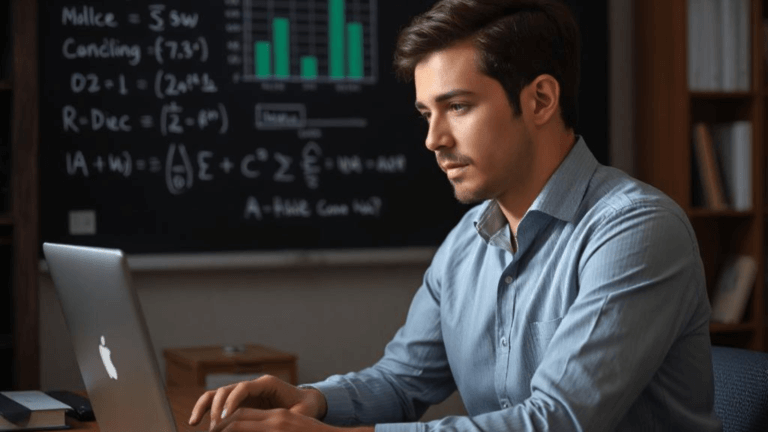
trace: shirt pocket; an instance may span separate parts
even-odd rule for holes
[[[529,323],[526,329],[523,360],[524,364],[524,370],[530,382],[530,380],[541,362],[548,347],[563,318],[561,317],[553,320],[534,322]]]

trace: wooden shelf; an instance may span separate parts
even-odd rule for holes
[[[716,334],[721,333],[737,333],[750,332],[755,330],[755,325],[751,323],[725,324],[726,323],[710,323],[710,333]]]
[[[723,91],[692,91],[688,93],[692,99],[707,100],[735,100],[742,99],[746,100],[760,95],[758,92],[754,91],[722,92]]]
[[[636,74],[635,129],[637,148],[637,177],[661,190],[683,207],[695,230],[707,281],[712,285],[725,261],[734,254],[747,254],[757,259],[757,276],[745,313],[750,322],[735,324],[710,323],[710,333],[721,344],[756,350],[766,350],[768,343],[764,280],[768,272],[765,259],[768,254],[768,201],[767,197],[768,139],[766,124],[768,117],[768,84],[765,80],[763,29],[764,9],[768,4],[766,0],[749,0],[749,91],[728,92],[720,91],[689,91],[688,38],[689,2],[685,0],[671,0],[667,2],[633,1]],[[748,121],[751,126],[751,180],[753,209],[744,211],[691,208],[692,188],[699,187],[695,180],[695,153],[691,145],[693,125],[699,122],[710,124]]]

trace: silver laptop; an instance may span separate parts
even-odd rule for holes
[[[137,296],[131,285],[130,273],[122,250],[44,243],[43,250],[63,311],[81,372],[100,430],[114,432],[130,432],[143,431],[172,432],[177,430]]]

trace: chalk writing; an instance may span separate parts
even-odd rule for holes
[[[115,38],[104,38],[98,42],[79,42],[76,38],[70,37],[65,40],[62,47],[62,53],[64,58],[69,60],[82,59],[96,59],[100,60],[121,59],[128,59],[128,64],[132,66],[138,65],[141,61],[141,49],[138,44],[130,44],[124,43]]]
[[[194,29],[197,25],[200,19],[198,12],[185,12],[172,9],[166,13],[166,6],[161,4],[149,5],[150,16],[152,21],[149,26],[149,29],[156,32],[161,32],[165,30],[167,21],[169,27],[174,28],[179,28]]]
[[[94,6],[83,6],[81,7],[63,7],[61,21],[63,26],[86,27],[108,27],[113,28],[118,27],[118,23],[116,22],[114,13],[110,12],[98,12]]]
[[[291,184],[303,181],[304,186],[309,190],[321,189],[322,179],[337,176],[364,175],[369,172],[384,175],[398,175],[406,168],[405,155],[385,156],[367,160],[368,166],[364,166],[362,158],[358,156],[340,155],[335,157],[325,156],[322,147],[316,141],[308,141],[296,155],[285,151],[271,151],[262,146],[240,157],[207,149],[190,153],[184,144],[170,144],[164,158],[167,189],[174,195],[178,195],[192,189],[195,179],[207,182],[215,181],[218,175],[225,177],[237,175],[247,180],[257,180],[274,184]],[[154,155],[133,156],[128,150],[116,153],[86,155],[81,149],[65,152],[66,173],[71,177],[81,176],[86,177],[107,172],[118,173],[127,178],[147,172],[155,174],[161,171],[161,157]],[[382,203],[350,203],[350,213],[367,214],[377,214],[376,206]],[[266,178],[261,176],[266,172],[270,175]],[[95,167],[96,171],[89,171],[89,167]]]
[[[205,37],[200,36],[195,39],[189,39],[177,40],[167,39],[162,36],[158,36],[151,51],[158,63],[163,64],[167,61],[175,61],[196,60],[205,63],[208,59],[208,45]]]
[[[273,196],[269,199],[260,201],[258,197],[248,196],[245,202],[242,216],[244,220],[262,221],[267,218],[278,219],[306,219],[316,216],[322,218],[334,218],[356,216],[373,218],[380,217],[383,207],[383,200],[377,196],[353,199],[348,202],[338,201],[333,201],[323,198],[316,201],[309,199],[297,197],[288,198],[280,196]]]
[[[42,87],[47,141],[58,147],[46,153],[46,187],[77,197],[78,206],[90,196],[122,209],[140,206],[157,210],[156,220],[139,222],[144,226],[194,225],[198,205],[202,214],[221,213],[211,230],[243,225],[268,230],[275,226],[275,236],[284,235],[287,227],[357,227],[356,221],[390,218],[396,193],[411,180],[409,171],[421,168],[411,157],[411,146],[402,139],[410,132],[401,130],[396,115],[372,116],[389,95],[377,91],[376,0],[350,1],[343,21],[335,30],[345,37],[329,42],[329,13],[324,2],[289,2],[267,11],[260,0],[216,0],[212,2],[107,2],[84,0],[64,5],[42,5],[41,18],[52,34],[43,41],[41,59],[47,60]]]

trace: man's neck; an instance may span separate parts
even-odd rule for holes
[[[509,223],[513,241],[517,234],[518,227],[522,219],[530,207],[541,192],[548,181],[561,164],[576,143],[576,136],[572,130],[558,136],[551,140],[542,141],[536,145],[539,151],[536,160],[536,165],[529,180],[522,187],[512,190],[505,196],[497,198],[500,209]]]

